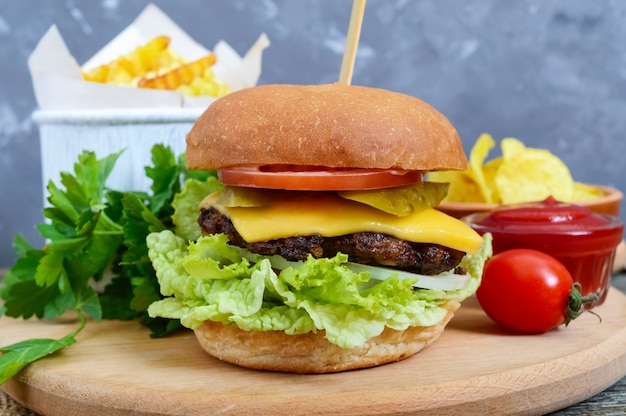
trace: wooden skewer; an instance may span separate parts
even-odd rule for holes
[[[339,78],[339,84],[345,85],[349,85],[351,81],[356,54],[362,23],[366,0],[354,0],[351,15],[343,58]]]

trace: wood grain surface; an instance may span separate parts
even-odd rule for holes
[[[537,336],[512,334],[495,327],[473,300],[466,301],[439,340],[425,350],[405,361],[370,369],[327,375],[299,375],[252,371],[220,362],[206,355],[189,331],[163,339],[149,339],[147,330],[135,323],[111,321],[88,324],[76,344],[50,357],[34,363],[4,385],[4,389],[15,399],[38,413],[49,415],[113,415],[280,414],[442,414],[450,415],[517,414],[544,414],[584,400],[614,384],[626,374],[626,296],[612,288],[605,304],[597,309],[603,321],[587,313],[566,328]],[[34,337],[60,337],[76,326],[75,322],[16,321],[4,318],[0,322],[0,345]]]

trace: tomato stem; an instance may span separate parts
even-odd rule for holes
[[[588,310],[581,310],[582,306],[587,303],[597,301],[597,295],[582,296],[580,291],[582,286],[579,282],[575,282],[572,286],[568,299],[568,306],[565,315],[564,325],[566,326],[573,320],[577,318],[584,312],[588,312],[598,317],[601,322],[601,317],[596,313],[592,311]]]

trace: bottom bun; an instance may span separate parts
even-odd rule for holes
[[[410,327],[402,331],[387,328],[378,336],[371,338],[362,346],[350,349],[345,349],[329,342],[323,332],[289,335],[280,331],[245,331],[233,326],[211,321],[207,321],[194,330],[196,336],[201,346],[208,354],[226,362],[253,369],[297,373],[330,373],[377,366],[402,360],[412,356],[426,347],[438,338],[460,305],[457,301],[450,301],[443,306],[448,312],[438,324],[427,327]]]

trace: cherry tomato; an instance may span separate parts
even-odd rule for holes
[[[549,255],[539,251],[528,249],[512,249],[495,255],[485,263],[482,282],[476,293],[477,298],[484,311],[493,321],[506,328],[527,333],[542,333],[555,328],[563,323],[567,324],[581,314],[580,310],[581,304],[590,300],[581,297],[570,273],[561,262]]]
[[[239,166],[220,169],[218,173],[221,182],[226,185],[275,189],[298,190],[319,190],[334,191],[379,189],[406,185],[421,182],[423,172],[415,171],[369,169],[328,169],[316,167],[308,167],[285,165],[278,166]]]

